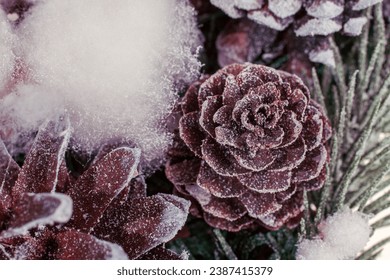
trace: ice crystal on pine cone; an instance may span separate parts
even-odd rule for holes
[[[367,22],[367,17],[363,14],[365,9],[378,3],[382,2],[382,0],[292,0],[290,1],[278,0],[211,0],[211,3],[223,10],[229,16],[236,19],[245,17],[259,24],[278,31],[283,31],[292,24],[297,37],[319,37],[322,42],[325,38],[322,36],[328,36],[338,32],[351,36],[356,36],[361,34],[363,27]],[[313,62],[320,62],[331,66],[335,63],[328,63],[329,59],[334,60],[333,54],[328,54],[331,52],[329,44],[322,43],[307,47],[306,51]],[[326,60],[319,56],[327,56]]]
[[[144,161],[155,167],[164,156],[172,136],[165,128],[165,119],[171,110],[178,97],[178,92],[198,78],[201,65],[197,58],[202,39],[196,23],[195,11],[187,1],[177,0],[154,1],[148,0],[129,1],[125,0],[116,1],[114,6],[110,0],[97,1],[59,0],[42,0],[34,2],[22,19],[14,28],[19,40],[17,54],[28,72],[27,78],[4,100],[0,102],[0,114],[7,119],[6,124],[23,132],[37,129],[44,119],[50,119],[66,111],[74,124],[74,132],[72,136],[79,149],[90,151],[113,138],[123,138],[137,144],[143,151]]]
[[[67,125],[48,122],[40,131],[21,169],[15,162],[7,151],[4,145],[0,144],[0,259],[151,259],[176,259],[180,257],[162,247],[162,244],[173,238],[186,221],[189,203],[183,199],[171,195],[159,194],[147,198],[145,184],[137,169],[140,158],[140,149],[121,146],[112,149],[106,148],[101,150],[90,167],[77,178],[68,173],[64,158],[70,135],[70,129]]]
[[[271,229],[278,229],[284,225],[295,227],[300,219],[303,208],[303,192],[320,189],[324,183],[328,158],[327,141],[331,135],[330,124],[319,105],[310,98],[308,89],[297,76],[260,65],[244,64],[233,64],[220,70],[215,74],[192,85],[185,94],[181,104],[182,116],[179,123],[179,136],[170,151],[171,159],[166,166],[167,177],[173,182],[178,193],[192,200],[194,206],[199,205],[199,209],[193,208],[193,214],[200,210],[206,222],[215,227],[231,231],[236,231],[259,224]]]

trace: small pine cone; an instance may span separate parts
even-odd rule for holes
[[[176,140],[170,154],[171,158],[166,167],[166,174],[179,193],[195,202],[192,207],[200,209],[206,222],[212,226],[230,231],[236,231],[258,225],[274,230],[283,226],[294,227],[299,223],[303,209],[303,192],[320,189],[324,183],[326,175],[326,164],[329,158],[327,146],[327,142],[331,135],[331,129],[329,121],[318,104],[310,99],[308,89],[297,76],[260,65],[247,64],[235,64],[225,67],[207,79],[195,83],[188,89],[181,103],[182,115],[179,124],[180,140]]]
[[[368,21],[365,15],[365,9],[378,3],[382,2],[382,0],[292,0],[288,1],[282,0],[211,0],[212,4],[221,9],[229,16],[236,19],[245,17],[259,24],[278,31],[282,31],[292,25],[296,36],[301,37],[317,37],[321,38],[329,36],[337,32],[341,32],[346,35],[351,36],[357,36],[361,34],[364,26]],[[323,56],[319,57],[316,55],[323,46],[308,46],[303,50],[307,53],[313,53],[309,58],[314,62],[318,62],[323,63],[329,66],[333,66],[335,60],[328,57],[334,54],[329,54],[331,50],[327,50],[326,57],[332,60],[324,63]],[[261,51],[257,50],[258,54]]]
[[[235,63],[251,62],[265,50],[272,45],[276,38],[277,32],[274,30],[265,26],[259,25],[247,19],[240,19],[238,20],[233,20],[229,22],[218,36],[216,42],[216,48],[218,52],[218,64],[222,67]]]

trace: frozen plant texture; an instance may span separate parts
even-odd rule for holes
[[[120,145],[116,147],[103,146],[93,162],[79,177],[68,170],[65,161],[65,153],[70,137],[71,130],[67,120],[56,122],[47,122],[40,130],[34,143],[21,169],[9,154],[1,141],[0,144],[0,259],[178,259],[182,258],[163,247],[163,243],[171,240],[185,223],[190,203],[182,198],[165,194],[159,194],[147,197],[144,179],[139,174],[140,149]]]
[[[319,236],[313,239],[304,239],[299,243],[296,255],[296,259],[307,260],[324,260],[331,259],[335,260],[348,259],[352,259],[362,250],[369,240],[371,229],[369,225],[369,217],[366,215],[357,211],[353,213],[349,208],[345,207],[345,208],[331,216],[321,223],[319,227],[320,231]]]
[[[19,86],[7,99],[2,101],[1,111],[8,116],[10,125],[22,130],[36,129],[43,120],[66,112],[74,124],[74,142],[83,150],[92,149],[113,138],[131,140],[143,150],[143,156],[147,162],[161,159],[172,137],[165,129],[165,120],[178,96],[178,92],[198,77],[200,66],[197,56],[202,40],[195,20],[195,11],[187,1],[169,0],[160,1],[146,0],[129,1],[123,0],[116,1],[114,6],[111,0],[95,1],[91,0],[81,1],[42,0],[35,2],[25,15],[22,21],[16,26],[19,43],[18,53],[28,72],[28,82]]]
[[[11,82],[12,74],[14,70],[15,62],[15,56],[13,50],[16,38],[12,31],[8,20],[4,12],[0,8],[0,69],[0,98],[6,94],[7,83]]]
[[[212,226],[230,231],[235,231],[259,225],[274,231],[284,226],[292,228],[298,224],[303,210],[303,191],[319,190],[323,185],[326,177],[326,165],[329,159],[327,142],[331,136],[331,129],[329,121],[322,109],[315,101],[311,100],[309,90],[297,76],[265,66],[248,64],[233,64],[225,67],[208,78],[204,78],[190,86],[181,103],[182,116],[179,122],[179,135],[169,153],[171,158],[166,167],[166,175],[175,186],[178,193],[193,201],[193,208],[198,206],[206,222]]]

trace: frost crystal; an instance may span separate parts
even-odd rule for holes
[[[0,98],[7,93],[4,91],[7,84],[11,79],[12,73],[14,69],[15,56],[12,49],[15,41],[15,37],[11,31],[11,28],[8,21],[6,16],[0,8],[0,69]]]
[[[172,0],[160,1],[131,1],[119,0],[114,6],[110,0],[98,1],[81,1],[41,0],[34,5],[18,27],[18,35],[21,41],[18,54],[27,66],[31,83],[26,86],[20,86],[0,107],[13,115],[13,126],[26,126],[26,122],[30,124],[30,129],[35,129],[42,120],[66,111],[75,125],[74,134],[75,143],[85,150],[92,149],[113,138],[121,138],[132,141],[142,149],[146,162],[161,158],[172,137],[164,128],[164,121],[177,98],[178,91],[198,77],[201,64],[197,59],[198,49],[202,41],[196,25],[194,9],[185,1]],[[27,106],[27,112],[21,109]]]
[[[371,233],[371,229],[368,222],[368,216],[359,212],[353,212],[347,208],[344,209],[327,218],[320,226],[320,234],[317,238],[312,240],[304,239],[298,246],[297,254],[296,255],[297,259],[352,259],[356,256],[358,252],[364,248],[368,241]]]

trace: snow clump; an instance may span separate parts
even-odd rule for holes
[[[316,238],[311,240],[307,239],[303,239],[298,245],[296,256],[297,259],[306,260],[327,260],[331,259],[336,260],[347,259],[351,259],[355,258],[358,252],[362,250],[369,240],[371,229],[369,225],[369,217],[361,212],[353,212],[348,208],[344,208],[344,209],[327,218],[320,226],[320,234]]]
[[[195,11],[187,1],[177,0],[139,0],[135,1],[119,0],[114,3],[110,0],[95,1],[91,0],[40,0],[32,7],[18,26],[16,31],[19,38],[17,53],[26,66],[28,79],[0,102],[0,118],[19,132],[37,129],[45,119],[53,119],[62,114],[68,114],[74,128],[73,142],[77,148],[89,152],[111,139],[131,141],[143,150],[144,160],[150,165],[163,159],[165,151],[171,141],[171,135],[165,128],[165,120],[178,98],[178,92],[199,76],[201,64],[197,58],[202,39],[196,23]]]

